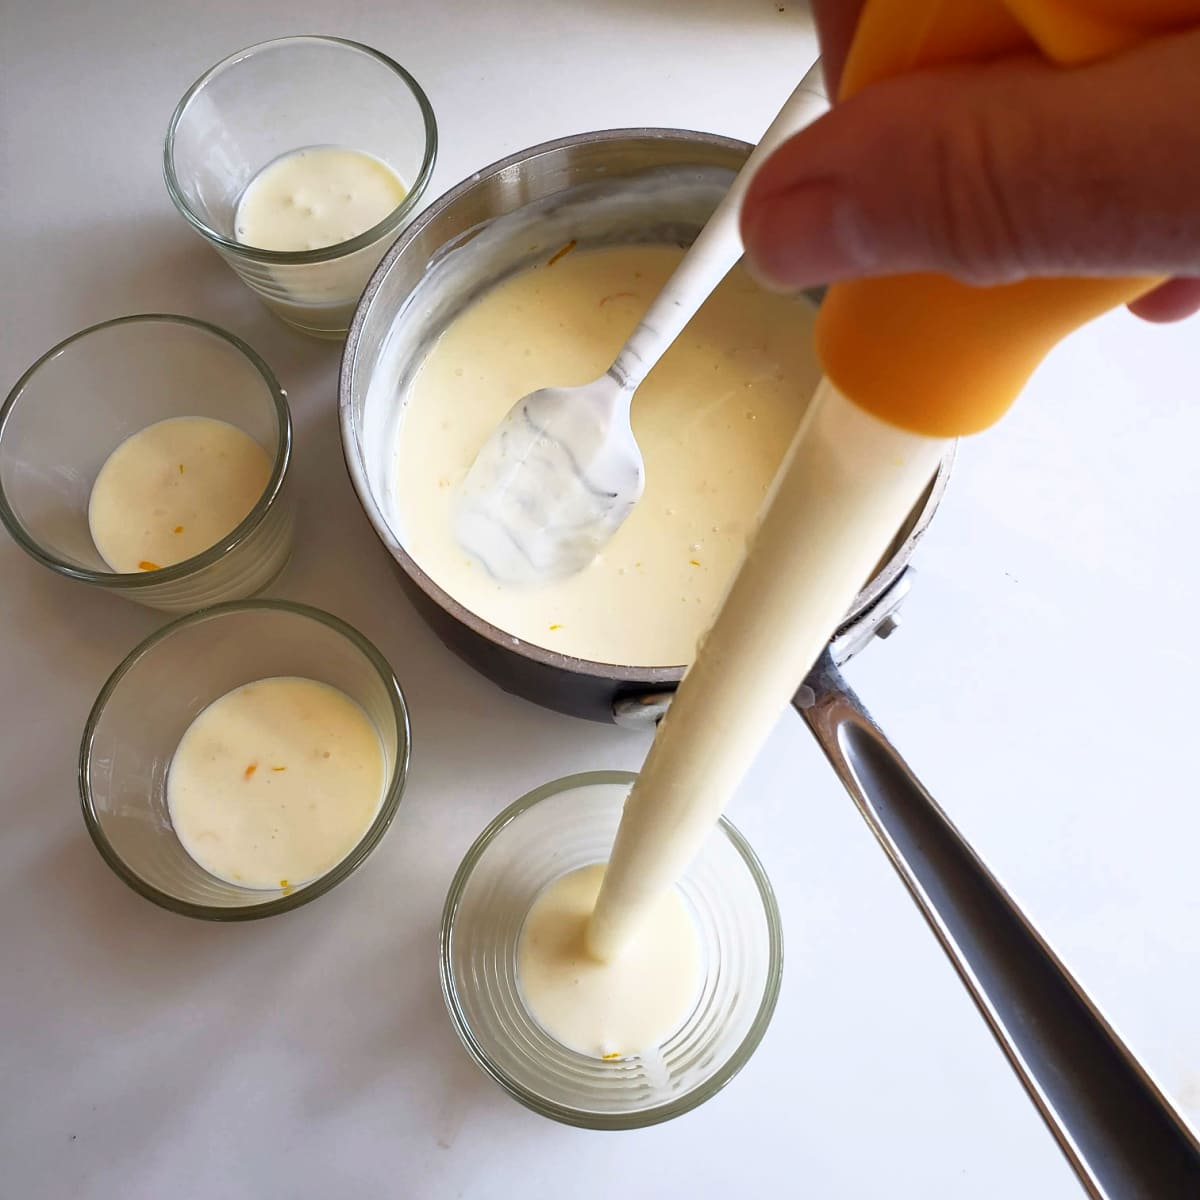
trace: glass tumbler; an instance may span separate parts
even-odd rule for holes
[[[87,721],[80,752],[79,781],[84,820],[97,849],[114,872],[134,890],[163,907],[188,916],[224,921],[262,918],[298,907],[335,887],[364,861],[384,835],[400,802],[409,760],[410,728],[405,698],[390,666],[374,646],[348,624],[320,610],[284,601],[252,600],[220,605],[179,619],[148,638],[121,663],[100,692]],[[352,851],[324,875],[304,885],[266,890],[241,887],[210,875],[189,856],[173,830],[166,799],[166,776],[176,746],[192,721],[209,704],[235,687],[271,676],[302,676],[337,687],[362,707],[376,727],[385,754],[384,793],[376,817]]]
[[[266,364],[245,342],[212,325],[182,316],[151,314],[116,319],[81,331],[47,352],[18,381],[0,412],[0,517],[18,544],[34,558],[59,574],[120,593],[147,606],[170,612],[186,612],[223,600],[250,596],[266,588],[285,566],[291,551],[292,516],[283,491],[291,454],[291,421],[285,393]],[[262,496],[242,522],[214,545],[184,561],[152,571],[114,572],[98,553],[89,531],[88,508],[93,483],[108,456],[123,440],[156,421],[183,416],[215,418],[238,427],[262,445],[273,465]]]
[[[629,1129],[672,1119],[709,1099],[747,1062],[771,1021],[783,972],[781,923],[773,891],[753,851],[733,826],[723,818],[677,886],[696,927],[702,951],[702,984],[694,1006],[681,1027],[653,1052],[609,1061],[593,1058],[567,1048],[544,1031],[525,1003],[517,974],[517,948],[525,917],[538,894],[560,875],[609,858],[627,791],[636,777],[625,771],[583,773],[546,784],[511,805],[486,828],[468,852],[451,886],[443,914],[440,949],[441,983],[452,1023],[472,1058],[504,1089],[532,1110],[567,1124],[598,1129]]]
[[[417,209],[433,169],[437,144],[436,117],[422,88],[403,67],[377,51],[354,42],[329,37],[297,36],[262,43],[235,53],[208,70],[183,96],[170,120],[164,151],[164,173],[170,197],[182,215],[220,254],[246,284],[284,321],[307,334],[328,338],[343,337],[360,294],[383,253]],[[320,249],[291,252],[259,249],[237,241],[234,226],[236,208],[247,185],[266,165],[294,150],[317,146],[337,146],[369,153],[393,168],[407,190],[403,201],[376,225],[351,240]]]

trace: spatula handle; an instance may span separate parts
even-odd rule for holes
[[[631,394],[662,356],[706,299],[742,256],[743,249],[739,228],[739,213],[744,192],[758,167],[779,145],[824,113],[829,108],[817,62],[797,86],[742,167],[732,185],[619,354],[610,372]]]

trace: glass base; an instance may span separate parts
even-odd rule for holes
[[[307,310],[301,305],[282,305],[260,294],[259,299],[269,312],[288,327],[304,335],[326,341],[344,341],[357,302],[345,306],[339,306],[331,311],[315,307]]]

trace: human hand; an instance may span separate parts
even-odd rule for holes
[[[1170,322],[1200,311],[1200,80],[1200,31],[1159,39],[1090,66],[1061,70],[1032,55],[981,65],[927,70],[870,85],[787,142],[761,167],[742,205],[742,228],[748,264],[763,281],[787,291],[853,277],[935,270],[980,286],[1045,275],[1167,275],[1173,278],[1129,306],[1147,320]],[[827,85],[833,95],[864,0],[813,0]]]

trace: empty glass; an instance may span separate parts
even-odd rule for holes
[[[0,412],[0,518],[19,545],[38,561],[62,575],[117,592],[153,608],[182,613],[223,600],[246,597],[265,589],[286,565],[291,549],[292,517],[283,490],[291,453],[291,422],[285,394],[270,369],[246,343],[215,326],[183,316],[153,314],[120,318],[83,330],[46,353],[18,381]],[[93,544],[88,518],[89,499],[96,476],[111,452],[129,436],[160,420],[186,416],[215,418],[234,425],[256,440],[272,459],[272,469],[261,498],[240,524],[208,549],[184,561],[152,571],[114,572]]]
[[[432,173],[437,143],[436,120],[424,91],[403,67],[369,47],[336,38],[302,36],[277,39],[239,51],[211,68],[183,96],[170,121],[163,156],[168,193],[183,216],[220,253],[245,283],[288,324],[317,337],[343,337],[357,300],[384,251],[415,212]],[[234,226],[236,208],[248,183],[269,163],[293,151],[312,146],[338,146],[369,153],[390,166],[408,190],[402,202],[380,222],[354,239],[324,248],[292,252],[257,249],[237,241]]]
[[[79,781],[84,819],[98,850],[113,870],[137,892],[165,908],[189,916],[226,921],[258,918],[293,909],[332,889],[364,861],[386,832],[400,801],[409,760],[410,730],[406,704],[399,684],[387,661],[359,632],[329,613],[296,604],[274,600],[227,603],[177,620],[143,642],[118,667],[103,688],[89,716],[80,750]],[[356,701],[373,721],[385,752],[385,791],[376,817],[352,852],[326,874],[302,886],[265,890],[243,888],[210,875],[189,856],[173,830],[166,800],[166,774],[179,740],[197,715],[215,699],[244,684],[272,676],[301,676],[332,685]]]
[[[579,867],[608,860],[625,797],[636,776],[627,772],[605,771],[580,774],[549,783],[523,797],[497,817],[472,846],[453,881],[443,915],[440,952],[442,987],[453,1025],[475,1061],[510,1094],[533,1110],[564,1123],[598,1129],[625,1129],[653,1124],[681,1115],[713,1096],[746,1063],[764,1034],[774,1010],[782,973],[782,934],[773,891],[753,851],[730,823],[722,819],[677,887],[696,925],[703,956],[703,984],[693,1009],[680,1028],[652,1053],[609,1061],[586,1056],[564,1046],[544,1031],[525,1004],[517,976],[517,947],[526,914],[538,894],[555,879]]]

